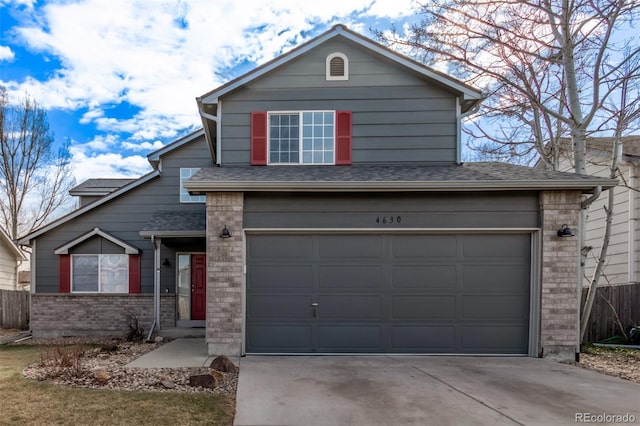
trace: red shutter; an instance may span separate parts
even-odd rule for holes
[[[336,111],[336,147],[335,156],[336,160],[335,165],[348,165],[352,164],[352,111]]]
[[[135,254],[133,255],[129,255],[129,293],[141,293],[140,276],[140,255]]]
[[[59,256],[59,293],[70,293],[71,281],[71,261],[70,255],[67,254]]]
[[[267,112],[251,112],[251,165],[267,165]]]

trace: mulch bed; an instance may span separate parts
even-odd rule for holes
[[[222,394],[235,398],[237,388],[238,374],[214,372],[207,368],[124,368],[125,365],[164,344],[166,341],[150,343],[138,342],[128,342],[118,339],[76,337],[74,338],[48,339],[30,339],[19,344],[44,345],[40,360],[24,369],[23,373],[26,378],[42,381],[47,380],[57,384],[87,388],[166,392],[180,392]],[[191,375],[214,374],[218,380],[212,388],[190,386],[189,381]],[[96,346],[87,348],[87,345]]]

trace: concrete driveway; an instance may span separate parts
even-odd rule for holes
[[[576,425],[576,413],[583,413],[583,419],[592,416],[628,414],[640,423],[640,385],[580,368],[545,360],[528,358],[384,356],[248,356],[241,359],[235,426],[266,425],[505,425]],[[607,417],[608,423],[623,422],[623,418]],[[593,416],[591,423],[599,419]]]

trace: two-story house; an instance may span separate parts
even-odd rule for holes
[[[461,163],[461,120],[476,109],[483,98],[479,91],[339,26],[197,99],[204,128],[149,155],[155,171],[114,190],[21,239],[34,248],[33,266],[32,326],[35,336],[121,331],[126,311],[135,312],[146,328],[206,326],[206,342],[210,354],[279,353],[434,353],[555,355],[573,359],[578,342],[578,240],[557,235],[564,226],[576,229],[582,196],[616,184],[609,179],[541,170],[499,163]]]

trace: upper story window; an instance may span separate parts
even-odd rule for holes
[[[327,56],[326,61],[326,80],[348,80],[349,70],[349,65],[347,56],[339,52],[335,52]]]
[[[204,203],[206,200],[206,196],[202,195],[197,195],[191,196],[188,192],[184,187],[184,181],[197,173],[201,169],[197,168],[180,168],[180,203]]]
[[[270,164],[335,164],[335,111],[300,111],[298,112],[268,112],[268,151]]]

